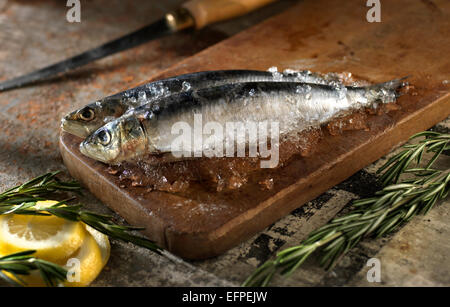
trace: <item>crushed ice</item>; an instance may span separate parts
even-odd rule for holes
[[[182,90],[183,92],[188,91],[192,89],[192,85],[188,82],[187,81],[183,81],[182,84]]]

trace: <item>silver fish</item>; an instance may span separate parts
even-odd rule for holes
[[[306,71],[296,71],[288,70],[282,73],[275,71],[237,70],[223,70],[221,71],[207,71],[181,75],[179,76],[153,82],[107,97],[68,114],[62,119],[61,128],[65,131],[78,136],[84,138],[108,122],[139,106],[147,104],[159,99],[165,97],[185,91],[202,89],[227,84],[246,82],[277,81],[278,82],[303,82],[308,83],[327,84],[336,80],[328,80],[317,74]]]
[[[218,123],[224,127],[229,122],[249,123],[254,122],[278,122],[280,136],[295,131],[299,131],[324,124],[337,117],[365,107],[369,107],[377,103],[386,103],[396,101],[397,90],[402,84],[401,79],[384,83],[365,87],[347,87],[340,85],[335,86],[289,82],[251,82],[225,85],[193,91],[192,90],[160,99],[157,104],[142,106],[119,118],[106,124],[84,140],[80,145],[80,151],[85,155],[99,161],[111,164],[115,164],[125,161],[140,159],[147,154],[173,152],[172,146],[179,135],[172,133],[172,127],[181,122],[194,127],[195,115],[201,115],[203,123],[211,122]],[[208,144],[208,139],[202,141],[204,148],[211,148],[214,144]]]

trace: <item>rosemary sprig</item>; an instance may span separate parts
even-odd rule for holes
[[[81,205],[64,205],[64,203],[68,201],[66,200],[51,206],[43,208],[37,208],[35,202],[24,203],[20,205],[16,205],[9,209],[9,212],[16,214],[52,215],[76,222],[80,221],[94,228],[100,232],[109,236],[110,237],[134,244],[148,249],[160,254],[162,249],[153,242],[143,237],[132,234],[131,231],[140,230],[145,229],[141,227],[118,225],[112,220],[112,216],[99,214],[89,211],[84,210]]]
[[[46,200],[43,197],[63,191],[68,192],[80,192],[81,186],[75,181],[64,182],[60,180],[55,176],[61,172],[57,171],[55,172],[51,172],[37,177],[21,185],[12,188],[1,193],[0,194],[0,206],[14,205],[31,202],[36,202],[40,200]]]
[[[49,286],[56,286],[66,280],[67,272],[64,268],[56,264],[40,259],[31,256],[35,251],[25,251],[5,256],[0,258],[0,278],[16,286],[22,286],[27,284],[19,276],[28,275],[33,271],[39,271],[40,275],[48,287]],[[6,272],[12,275],[12,277],[4,273]]]
[[[433,157],[428,162],[424,169],[430,168],[443,151],[450,149],[450,134],[446,134],[430,131],[425,131],[414,135],[409,139],[412,140],[424,136],[426,137],[417,144],[407,145],[403,146],[404,150],[390,158],[377,172],[378,174],[383,173],[380,177],[380,181],[385,185],[392,183],[397,183],[402,173],[406,171],[409,166],[415,162],[418,166],[422,160],[424,152],[434,152]],[[414,172],[414,170],[410,170],[410,172]]]
[[[285,249],[277,254],[275,259],[266,262],[262,265],[244,282],[243,286],[267,286],[275,273],[279,272],[286,277],[295,271],[315,250],[320,252],[320,265],[329,270],[342,255],[357,244],[362,238],[370,236],[379,237],[391,232],[418,214],[425,214],[441,199],[447,197],[450,189],[450,169],[442,171],[430,168],[441,153],[449,147],[450,135],[431,132],[423,132],[412,137],[426,136],[427,138],[415,145],[404,145],[405,150],[392,158],[382,167],[381,171],[388,169],[381,178],[385,184],[392,182],[398,182],[398,177],[403,173],[412,173],[415,178],[388,185],[376,193],[375,197],[358,200],[352,203],[355,209],[341,217],[336,218],[327,224],[312,232],[300,245]],[[406,169],[412,161],[420,162],[425,151],[434,151],[435,153],[424,168]]]
[[[21,185],[12,188],[0,194],[0,215],[14,214],[33,215],[54,215],[72,221],[80,221],[111,237],[143,247],[163,256],[176,263],[180,263],[190,268],[193,268],[190,264],[160,247],[152,241],[140,236],[135,235],[130,232],[137,230],[141,230],[144,228],[129,226],[119,225],[114,222],[111,216],[98,214],[90,211],[84,210],[81,205],[65,205],[70,199],[63,200],[51,206],[43,208],[36,205],[38,201],[48,199],[49,196],[56,194],[62,191],[79,192],[81,187],[76,181],[64,182],[55,177],[60,172],[51,172],[35,178]],[[55,281],[65,280],[66,276],[65,269],[56,264],[29,256],[34,251],[28,251],[10,255],[0,258],[0,277],[17,285],[18,283],[6,275],[1,271],[6,271],[12,274],[20,281],[19,275],[26,275],[35,270],[39,270],[45,282],[49,285],[56,285]]]
[[[125,226],[114,223],[111,216],[94,213],[83,209],[81,205],[63,205],[69,200],[65,200],[48,207],[40,208],[36,206],[37,201],[45,200],[44,196],[48,196],[57,192],[66,191],[78,192],[81,188],[79,184],[75,181],[67,182],[60,181],[56,176],[59,172],[51,172],[35,178],[19,186],[14,187],[0,194],[0,215],[11,214],[42,215],[54,215],[72,221],[80,221],[113,238],[132,243],[161,254],[162,249],[153,242],[143,237],[134,235],[130,232],[136,230],[142,230],[142,227]]]

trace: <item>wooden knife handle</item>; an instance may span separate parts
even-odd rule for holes
[[[182,7],[188,10],[195,20],[196,28],[199,29],[207,25],[212,23],[229,19],[243,15],[275,1],[276,0],[190,0],[182,5]]]

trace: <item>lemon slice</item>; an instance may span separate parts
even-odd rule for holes
[[[81,245],[86,234],[83,224],[79,222],[73,222],[54,216],[45,216],[13,215],[0,216],[0,254],[9,254],[27,250],[34,250],[37,252],[32,256],[54,262],[59,262],[65,259],[74,253]],[[42,206],[47,206],[57,203],[56,201],[51,202],[47,201],[45,202],[37,203]]]
[[[110,245],[108,236],[81,222],[72,222],[53,216],[8,215],[0,217],[0,256],[26,250],[37,250],[33,256],[62,265],[68,270],[67,281],[63,284],[70,287],[89,285],[98,275],[106,264],[110,256]],[[20,279],[29,286],[46,286],[38,271],[34,271],[29,275],[21,275]],[[57,203],[56,201],[42,201],[36,203],[36,207],[42,210]],[[8,273],[3,272],[13,279],[19,282],[15,277]]]
[[[85,237],[84,241],[79,250],[78,250],[64,262],[60,260],[60,264],[64,264],[65,269],[68,270],[68,279],[63,285],[67,287],[81,287],[89,285],[99,274],[109,259],[110,251],[110,247],[109,240],[107,236],[86,225],[89,232]],[[6,275],[17,282],[25,282],[25,286],[38,287],[45,287],[46,285],[38,271],[34,271],[27,275],[20,275],[21,281],[17,280],[13,275],[7,272],[4,272]],[[0,257],[2,257],[1,252]]]
[[[102,259],[102,263],[104,267],[105,266],[109,259],[110,255],[110,251],[111,249],[109,240],[108,236],[100,232],[88,225],[85,225],[86,229],[88,232],[95,240],[100,249]]]
[[[87,234],[83,243],[78,251],[77,251],[64,262],[64,268],[68,270],[67,279],[62,286],[71,287],[81,287],[89,285],[98,275],[101,271],[104,265],[101,250],[94,237],[89,234]],[[45,287],[46,285],[38,271],[33,271],[28,275],[20,275],[20,281],[11,274],[7,272],[4,272],[7,276],[20,283],[22,281],[24,282],[26,286],[37,287]]]
[[[101,271],[104,265],[101,250],[94,237],[88,234],[79,250],[74,255],[69,258],[66,266],[65,267],[68,271],[67,281],[63,284],[68,287],[81,287],[89,285],[98,275]]]

